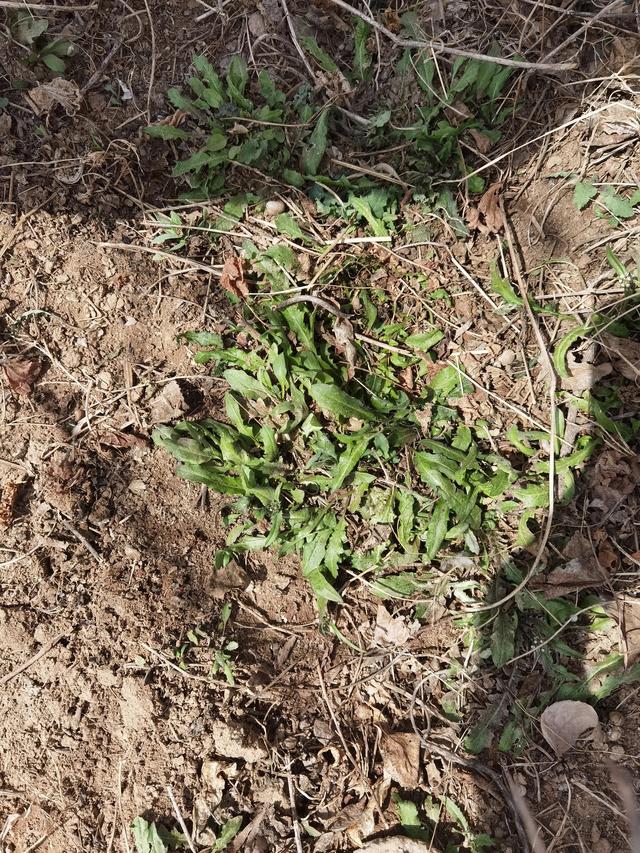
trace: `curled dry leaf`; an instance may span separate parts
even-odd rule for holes
[[[633,492],[640,477],[640,462],[633,456],[624,456],[618,451],[614,449],[605,449],[599,455],[590,473],[591,491],[592,495],[600,501],[601,507],[605,513],[612,511],[622,502],[624,498]]]
[[[337,349],[344,355],[348,365],[348,378],[351,379],[355,376],[355,369],[356,351],[354,343],[354,331],[352,323],[347,318],[336,318],[334,325],[334,332]]]
[[[14,514],[19,492],[23,484],[22,482],[7,481],[3,484],[0,496],[0,528],[7,528],[11,526],[14,520]]]
[[[172,380],[164,386],[162,390],[152,402],[150,412],[150,419],[153,424],[159,424],[168,423],[199,407],[202,403],[203,396],[199,389],[185,380]]]
[[[640,600],[630,596],[618,595],[615,599],[604,604],[605,611],[618,622],[621,639],[621,650],[623,654],[626,668],[640,659]]]
[[[598,716],[593,707],[584,702],[569,700],[564,700],[551,704],[542,714],[540,720],[542,735],[559,757],[575,746],[580,736],[587,731],[594,728],[598,725]]]
[[[47,113],[55,106],[59,104],[64,108],[68,115],[73,115],[80,107],[82,99],[78,86],[75,82],[60,77],[37,86],[29,91],[26,97],[38,116]]]
[[[374,640],[377,644],[396,645],[404,645],[416,631],[418,624],[414,626],[409,625],[405,619],[401,617],[393,617],[384,606],[380,604],[377,611],[376,625],[374,631]]]
[[[361,848],[360,853],[439,853],[439,849],[432,842],[427,843],[413,839],[397,836],[381,839],[367,843]]]
[[[576,532],[569,541],[562,552],[566,562],[551,571],[546,577],[544,581],[538,588],[547,598],[555,598],[585,589],[602,586],[608,580],[608,575],[601,566],[596,556],[594,547],[590,541],[579,532]]]
[[[383,772],[385,777],[395,780],[402,788],[412,789],[418,786],[419,781],[420,759],[420,741],[418,735],[411,733],[396,733],[386,735],[382,741],[381,748],[383,759]]]
[[[471,208],[466,219],[470,228],[479,230],[483,234],[497,234],[502,228],[503,223],[502,216],[498,201],[498,195],[502,187],[502,182],[496,182],[487,189],[481,198],[477,208]]]
[[[247,298],[249,294],[249,290],[244,273],[244,264],[242,259],[236,255],[231,255],[225,259],[221,276],[221,286],[230,293],[241,299]]]
[[[32,393],[34,384],[42,372],[42,363],[38,360],[19,357],[8,360],[4,365],[4,372],[8,385],[14,393],[26,396]]]
[[[576,394],[580,394],[594,387],[606,376],[612,373],[613,368],[612,363],[606,362],[599,364],[594,364],[587,361],[579,362],[571,352],[567,358],[568,377],[561,379],[561,389],[570,391]]]
[[[606,332],[600,334],[599,339],[608,356],[612,360],[615,371],[630,381],[637,382],[640,378],[640,342],[632,340],[628,338],[622,339]]]

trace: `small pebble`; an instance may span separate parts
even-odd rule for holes
[[[265,214],[267,218],[273,218],[278,215],[284,212],[285,208],[285,204],[280,200],[271,200],[266,203],[265,208]]]
[[[622,733],[620,728],[612,727],[608,734],[608,739],[611,741],[616,741],[620,740]]]
[[[623,757],[625,754],[625,747],[619,744],[618,745],[612,746],[610,750],[610,755],[617,757]]]
[[[611,725],[618,726],[622,725],[624,718],[623,714],[618,711],[612,711],[609,716],[609,721]]]

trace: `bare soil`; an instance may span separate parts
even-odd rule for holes
[[[187,71],[190,53],[205,50],[223,60],[257,39],[255,12],[278,35],[272,44],[264,37],[255,55],[263,62],[291,41],[279,3],[234,3],[234,10],[198,21],[206,6],[193,2],[146,2],[140,10],[105,0],[90,10],[52,16],[52,28],[74,37],[82,49],[66,75],[83,91],[78,109],[58,105],[38,116],[23,94],[0,120],[0,358],[23,370],[23,386],[3,376],[0,404],[0,848],[8,853],[133,850],[130,822],[138,815],[177,828],[173,795],[201,850],[210,842],[206,820],[243,815],[245,830],[233,850],[294,852],[299,831],[304,851],[355,850],[370,836],[397,828],[397,813],[390,799],[390,738],[402,734],[420,749],[418,764],[405,754],[395,775],[416,784],[404,788],[450,798],[465,812],[475,833],[487,832],[504,853],[523,849],[510,804],[494,781],[511,778],[527,799],[549,849],[619,853],[628,850],[627,829],[604,758],[611,757],[637,772],[640,753],[638,688],[627,687],[598,707],[602,731],[560,762],[539,739],[520,760],[493,750],[463,765],[454,754],[478,710],[512,695],[507,677],[478,668],[459,723],[437,715],[430,700],[447,692],[443,674],[453,661],[467,665],[454,601],[431,601],[429,615],[400,645],[384,639],[379,601],[359,588],[350,591],[336,625],[352,647],[319,630],[314,602],[295,560],[259,553],[221,573],[213,569],[213,554],[225,541],[217,497],[173,476],[173,462],[149,440],[168,394],[190,416],[217,414],[224,387],[194,362],[179,334],[191,329],[221,329],[235,310],[207,274],[164,267],[145,254],[103,245],[145,243],[147,211],[171,203],[175,193],[166,150],[142,137],[147,108],[155,119],[166,114],[164,92]],[[557,172],[578,169],[594,126],[586,123],[513,159],[509,190],[514,226],[526,271],[560,257],[571,260],[553,269],[553,288],[573,295],[607,269],[603,257],[589,248],[607,234],[591,211],[577,211]],[[505,349],[520,357],[520,330],[488,313],[476,290],[460,286],[447,335],[448,352],[494,396],[479,391],[460,403],[492,423],[499,435],[511,421],[505,401],[545,420],[541,377],[513,376]],[[495,250],[493,235],[478,235],[454,251],[476,281],[486,282]],[[21,51],[0,35],[1,82],[20,77],[34,84],[45,75],[25,64]],[[563,98],[527,130],[532,137],[586,108],[554,81]],[[210,671],[216,649],[236,640],[234,686]],[[608,164],[611,180],[640,174],[636,142]],[[458,281],[458,272],[419,249],[413,255],[437,280]],[[636,490],[609,524],[632,535],[638,503]],[[331,4],[320,4],[303,15],[339,26]],[[538,677],[533,656],[517,664],[517,682]],[[451,819],[444,815],[435,846],[456,838]],[[223,600],[234,604],[226,629],[219,626]],[[463,21],[467,4],[451,3],[450,14]],[[403,272],[390,266],[389,287],[396,286]],[[637,574],[637,556],[619,571]],[[577,504],[560,524],[581,518]],[[585,503],[591,487],[588,474],[581,495]],[[401,604],[393,612],[403,618],[411,609]],[[107,83],[121,96],[115,104]]]

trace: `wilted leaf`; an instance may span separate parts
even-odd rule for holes
[[[503,225],[502,216],[498,201],[498,194],[502,188],[502,182],[496,182],[487,189],[481,198],[476,211],[470,211],[468,222],[470,228],[477,229],[483,234],[496,234],[501,230]]]
[[[360,848],[360,853],[439,853],[440,849],[434,845],[431,841],[427,843],[417,840],[399,836],[394,836],[373,841],[366,844]]]
[[[587,703],[569,700],[564,700],[551,704],[542,714],[540,720],[542,735],[558,756],[561,756],[575,745],[582,734],[598,725],[598,716],[593,707]]]
[[[3,366],[5,377],[10,388],[15,393],[26,396],[32,393],[34,384],[42,372],[42,365],[39,360],[20,357],[9,359]]]
[[[538,588],[546,598],[555,598],[588,588],[601,587],[608,578],[598,564],[591,542],[578,531],[574,534],[565,547],[563,552],[566,562],[551,571]]]
[[[386,735],[383,739],[380,747],[383,758],[383,770],[384,776],[397,782],[403,788],[412,789],[418,786],[420,771],[420,740],[417,734],[411,733],[397,733]]]
[[[603,331],[599,336],[599,340],[606,350],[609,357],[613,362],[614,369],[624,377],[636,383],[640,377],[640,342],[628,338],[622,339]]]
[[[344,355],[347,362],[348,368],[347,373],[348,379],[352,379],[355,374],[355,368],[356,350],[354,342],[354,331],[352,323],[347,318],[336,318],[334,325],[334,333],[338,351]]]
[[[597,194],[598,190],[591,182],[587,182],[579,181],[575,186],[573,196],[573,202],[579,211],[580,210],[584,209],[587,205]]]
[[[327,109],[321,113],[309,139],[307,146],[302,156],[302,168],[307,175],[316,175],[327,146],[327,141],[329,110]]]
[[[374,631],[374,641],[379,644],[394,645],[400,646],[405,644],[416,631],[416,627],[409,625],[403,617],[393,617],[384,606],[380,604],[377,611],[376,625]]]
[[[230,293],[239,298],[245,299],[249,294],[249,289],[244,276],[244,264],[242,259],[236,255],[231,255],[225,259],[220,280],[222,287]]]
[[[518,623],[517,613],[515,609],[509,610],[500,609],[494,621],[491,637],[491,649],[492,659],[495,666],[501,667],[508,663],[514,656],[515,652],[515,635]]]
[[[49,112],[56,104],[61,105],[70,116],[79,109],[82,99],[78,86],[75,82],[59,77],[48,82],[41,84],[30,90],[27,95],[29,101],[38,115]]]
[[[373,413],[361,402],[334,385],[326,383],[316,383],[309,388],[310,395],[322,410],[327,414],[347,418],[355,417],[365,421],[372,419]]]
[[[184,380],[173,380],[167,383],[153,401],[150,408],[150,420],[152,424],[159,424],[168,423],[178,418],[200,406],[203,398],[198,388]]]

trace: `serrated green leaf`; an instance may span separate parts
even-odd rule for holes
[[[66,67],[64,60],[52,53],[47,53],[41,57],[43,62],[51,71],[60,76],[64,74]]]
[[[578,210],[583,210],[593,198],[597,195],[598,191],[596,187],[591,182],[585,181],[580,181],[575,184],[573,195],[573,202]]]
[[[318,63],[324,70],[330,73],[339,73],[339,68],[333,60],[318,44],[314,38],[307,36],[303,36],[298,39],[302,46]]]
[[[590,331],[589,326],[586,325],[577,327],[566,334],[560,341],[555,348],[552,355],[552,362],[557,373],[561,378],[565,379],[569,378],[566,362],[567,355],[569,350],[574,343],[580,339],[585,337]]]
[[[361,216],[365,219],[370,226],[374,235],[379,237],[388,236],[388,231],[383,221],[375,216],[367,199],[351,194],[348,199],[348,204]]]
[[[211,155],[206,151],[198,151],[185,160],[177,162],[173,168],[172,173],[172,177],[178,177],[191,172],[197,171],[205,166],[210,164],[211,160]]]
[[[186,96],[181,90],[175,87],[171,87],[167,92],[167,97],[171,104],[177,109],[193,114],[198,114],[199,112],[196,106],[191,99]]]
[[[357,399],[348,394],[335,385],[327,383],[315,383],[309,387],[309,393],[313,399],[322,410],[326,414],[343,418],[355,418],[367,421],[373,418],[373,412]]]
[[[636,214],[634,207],[627,198],[619,195],[609,187],[600,193],[598,200],[613,216],[619,219],[628,219],[634,217]]]
[[[12,32],[16,40],[21,44],[28,46],[33,45],[35,41],[47,31],[49,25],[48,20],[42,19],[34,18],[29,11],[25,9],[16,20],[12,28]]]
[[[449,815],[463,833],[463,834],[468,835],[470,831],[469,825],[465,815],[456,803],[451,798],[444,796],[442,800],[445,809]]]
[[[246,372],[238,369],[230,368],[223,372],[223,377],[228,383],[233,390],[245,397],[252,399],[263,399],[271,396],[270,391],[263,384]]]
[[[420,351],[425,352],[432,348],[443,339],[444,335],[440,330],[436,329],[430,332],[411,335],[402,343],[406,346]]]
[[[137,853],[168,853],[168,848],[162,840],[159,834],[155,823],[150,823],[140,816],[134,819],[131,827]]]
[[[398,819],[403,828],[410,827],[421,827],[421,822],[416,804],[411,801],[398,798],[395,803],[398,814]]]
[[[287,168],[283,170],[282,176],[284,181],[292,186],[299,188],[303,187],[305,183],[305,177],[298,171]]]
[[[307,238],[306,237],[293,217],[289,213],[283,212],[276,217],[274,222],[279,233],[284,234],[294,239],[299,239],[303,241]]]
[[[511,284],[506,279],[501,276],[495,263],[491,267],[491,276],[490,283],[493,290],[505,300],[508,304],[520,307],[523,305],[523,300],[515,292]]]
[[[329,109],[325,109],[320,115],[313,130],[302,154],[302,169],[308,175],[316,175],[325,152],[327,144],[329,113]]]
[[[397,537],[400,544],[405,550],[409,550],[415,537],[414,531],[415,519],[415,499],[412,493],[408,490],[402,489],[396,494],[396,498],[398,511],[397,518]]]
[[[226,77],[227,89],[230,99],[242,109],[249,111],[253,109],[253,105],[251,101],[244,96],[245,91],[248,81],[248,71],[246,62],[242,56],[236,54],[231,61]]]
[[[464,741],[464,746],[466,751],[474,755],[480,754],[483,751],[490,745],[493,737],[493,732],[499,721],[500,716],[502,712],[502,703],[496,702],[483,712],[475,726],[474,725]]]
[[[448,504],[441,499],[436,502],[427,530],[425,541],[426,557],[431,560],[435,558],[446,537],[450,510]]]
[[[459,79],[452,84],[451,91],[459,93],[464,91],[470,87],[476,81],[482,64],[477,60],[472,59],[467,61],[463,73]]]
[[[176,139],[185,140],[190,138],[190,134],[180,128],[169,125],[151,125],[143,128],[143,131],[149,136],[153,138],[158,138],[164,140],[174,140]]]
[[[522,502],[524,506],[531,509],[540,508],[546,508],[549,504],[549,488],[547,483],[540,484],[532,484],[525,487],[514,488],[512,491],[515,498]]]
[[[205,99],[212,108],[217,109],[221,107],[225,101],[223,85],[221,79],[207,59],[201,55],[193,55],[192,60],[194,67],[206,83],[207,95]]]
[[[518,623],[517,611],[514,609],[507,609],[501,608],[494,620],[490,644],[492,660],[496,667],[502,667],[510,661],[515,655],[515,635]]]
[[[354,27],[354,55],[353,68],[356,78],[361,81],[365,79],[372,62],[372,59],[367,49],[367,43],[371,28],[367,22],[359,18]]]
[[[213,851],[221,851],[226,849],[229,844],[238,833],[242,826],[243,820],[242,816],[236,816],[225,823],[221,831],[212,848]]]
[[[334,492],[341,487],[345,480],[357,465],[364,454],[372,438],[372,434],[366,434],[355,441],[350,443],[347,447],[340,455],[338,463],[331,473],[331,488]]]
[[[306,576],[307,580],[310,584],[316,596],[321,600],[331,601],[338,604],[342,603],[342,598],[338,592],[331,584],[319,569]]]

